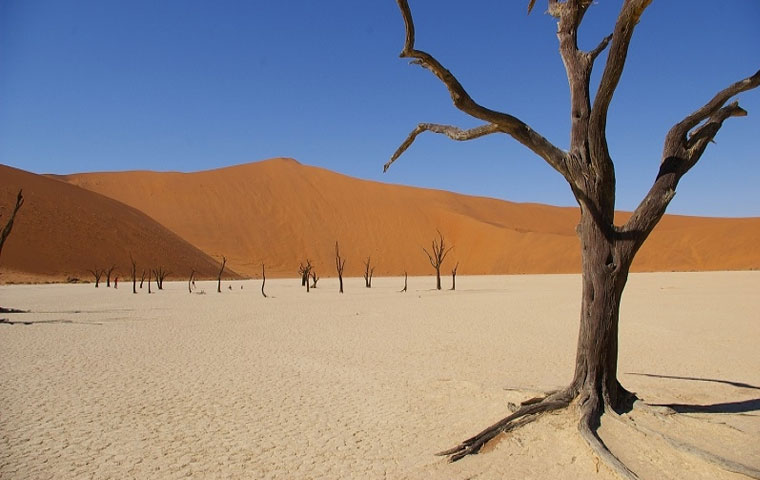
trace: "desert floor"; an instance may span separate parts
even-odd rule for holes
[[[260,281],[224,282],[221,295],[213,282],[197,282],[205,294],[188,294],[186,282],[172,282],[153,295],[131,293],[131,284],[121,281],[118,290],[90,285],[29,285],[0,287],[0,306],[30,310],[30,314],[2,314],[14,324],[0,325],[0,479],[136,478],[266,478],[617,479],[594,455],[576,431],[577,412],[572,409],[548,415],[513,433],[497,437],[481,453],[451,465],[433,453],[451,447],[509,413],[507,405],[571,380],[579,315],[580,277],[575,275],[457,277],[457,291],[435,291],[433,277],[410,277],[408,293],[399,293],[403,278],[375,278],[372,289],[363,288],[363,279],[346,279],[346,294],[337,293],[337,279],[324,279],[308,295],[295,279],[267,281],[267,300],[260,295]],[[621,317],[619,377],[622,383],[652,404],[675,404],[682,414],[663,416],[635,410],[621,420],[605,415],[600,433],[611,449],[644,479],[745,479],[672,446],[678,441],[760,470],[760,272],[632,274],[624,296]],[[630,427],[631,418],[642,430]]]

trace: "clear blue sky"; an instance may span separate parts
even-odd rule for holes
[[[397,57],[404,39],[403,23],[394,0],[271,1],[118,0],[0,0],[0,163],[39,173],[146,169],[196,171],[282,156],[361,178],[450,190],[523,202],[576,205],[563,179],[525,148],[503,135],[460,144],[432,134],[422,137],[386,175],[381,167],[417,122],[451,123],[467,128],[478,123],[454,109],[445,89],[432,74]],[[715,92],[760,69],[760,1],[655,0],[643,17],[633,41],[626,70],[611,109],[608,132],[618,179],[618,209],[633,209],[649,187],[658,169],[663,138],[670,126],[707,101]],[[417,24],[417,47],[436,55],[482,104],[517,115],[562,148],[567,147],[569,114],[566,77],[557,50],[556,25],[540,0],[532,15],[526,16],[527,1],[410,0]],[[760,89],[738,97],[750,116],[729,120],[696,168],[683,179],[669,212],[697,215],[760,217]],[[591,9],[581,31],[582,47],[589,48],[610,31],[621,1],[599,0]]]

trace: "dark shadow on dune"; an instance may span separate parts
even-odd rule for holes
[[[71,324],[94,325],[102,325],[102,323],[94,322],[77,322],[70,320],[47,320],[25,321],[12,321],[8,319],[0,319],[0,324],[13,325],[27,325],[50,324]]]
[[[757,386],[741,382],[737,382],[719,379],[715,379],[691,377],[677,376],[663,375],[642,373],[630,372],[626,372],[627,375],[633,375],[650,377],[655,378],[671,379],[693,381],[706,382],[719,383],[729,385],[740,388],[760,390],[760,386]]]
[[[713,413],[736,414],[745,414],[751,412],[756,412],[760,411],[760,398],[734,402],[719,403],[704,405],[674,404],[657,404],[653,406],[669,407],[679,413]]]

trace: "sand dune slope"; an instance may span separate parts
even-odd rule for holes
[[[578,219],[578,209],[531,204],[519,204],[440,191],[390,185],[351,178],[319,168],[302,165],[291,159],[272,160],[195,173],[128,172],[79,174],[60,177],[66,181],[113,198],[141,210],[206,253],[216,256],[226,254],[233,269],[245,274],[256,274],[264,261],[274,275],[295,275],[299,262],[309,256],[320,274],[334,276],[334,246],[337,239],[347,260],[346,275],[361,275],[364,259],[371,255],[377,265],[376,274],[429,274],[432,270],[421,248],[428,247],[439,228],[455,247],[444,264],[447,274],[457,261],[461,264],[460,272],[469,274],[578,272],[580,268],[579,245],[574,229]],[[633,269],[637,271],[760,269],[760,219],[665,217],[639,255]]]
[[[6,166],[0,164],[0,204],[3,208],[0,220],[3,224],[19,188],[23,188],[26,203],[19,212],[11,235],[4,246],[0,267],[3,281],[59,281],[71,277],[90,279],[87,269],[106,268],[114,264],[122,281],[131,273],[130,252],[136,261],[139,275],[143,269],[161,266],[183,278],[194,268],[205,276],[214,277],[219,269],[216,261],[139,211],[112,199],[66,183]]]

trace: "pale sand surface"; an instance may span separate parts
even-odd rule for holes
[[[186,283],[170,283],[158,294],[131,295],[131,285],[123,282],[117,290],[81,285],[1,286],[0,305],[33,311],[1,316],[33,325],[0,325],[0,479],[134,478],[395,478],[614,479],[614,474],[598,462],[574,428],[578,419],[572,410],[546,416],[516,432],[493,440],[482,453],[451,465],[433,453],[452,446],[507,414],[507,402],[518,402],[538,389],[566,384],[571,378],[579,314],[580,276],[574,275],[457,277],[459,291],[432,291],[432,277],[409,278],[409,293],[399,293],[403,278],[375,278],[372,289],[363,288],[363,279],[346,279],[346,294],[337,294],[337,279],[324,279],[308,295],[295,279],[267,281],[268,299],[261,298],[258,281],[226,282],[220,295],[214,282],[198,282],[207,295],[188,295]],[[622,383],[649,401],[711,407],[714,413],[692,413],[664,419],[633,413],[637,422],[760,469],[760,272],[632,274],[623,300],[619,374]],[[607,417],[600,432],[612,449],[645,478],[743,478],[673,449],[654,435],[645,436]]]

